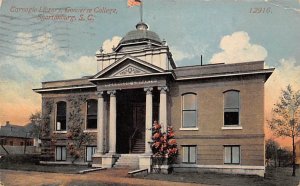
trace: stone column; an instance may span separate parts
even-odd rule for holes
[[[116,110],[116,91],[114,90],[112,91],[108,91],[108,94],[110,94],[110,109],[109,124],[110,122],[109,129],[109,153],[111,154],[115,154],[116,152],[116,113],[117,115]]]
[[[159,87],[158,90],[160,90],[160,96],[159,113],[159,121],[162,126],[162,132],[167,132],[167,124],[168,126],[167,119],[167,95],[168,87],[164,86],[165,87]]]
[[[104,153],[103,148],[104,142],[103,144],[104,134],[104,103],[103,92],[97,92],[98,98],[97,115],[97,152],[101,154],[103,154]]]
[[[153,107],[152,92],[153,88],[151,87],[147,87],[149,88],[144,88],[144,91],[146,91],[146,106],[145,129],[145,154],[152,154],[151,148],[149,143],[152,139],[152,127]]]

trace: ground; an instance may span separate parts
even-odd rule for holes
[[[27,186],[37,185],[44,186],[61,186],[59,185],[68,186],[81,186],[116,185],[170,185],[174,186],[181,185],[251,185],[285,185],[294,186],[300,185],[300,169],[297,170],[297,176],[292,178],[291,174],[292,168],[273,168],[268,170],[266,178],[262,178],[257,176],[247,176],[210,173],[175,173],[167,175],[157,174],[151,174],[147,176],[139,176],[132,178],[127,175],[128,169],[110,169],[87,173],[88,174],[65,173],[61,173],[65,168],[61,167],[60,173],[52,173],[32,171],[22,171],[1,169],[1,183],[6,186],[22,185]]]

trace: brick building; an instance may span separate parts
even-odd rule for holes
[[[53,143],[45,143],[44,152],[57,161],[69,161],[66,145],[66,134],[69,128],[68,119],[74,107],[74,98],[80,108],[80,114],[84,119],[83,130],[96,136],[93,142],[85,146],[84,157],[80,161],[93,161],[93,166],[112,167],[120,162],[134,166],[127,159],[134,160],[138,168],[151,168],[151,149],[149,145],[151,138],[151,128],[154,120],[158,120],[162,125],[162,130],[166,131],[168,125],[172,125],[175,131],[179,149],[178,163],[173,165],[174,171],[189,171],[208,170],[235,173],[263,175],[265,170],[264,117],[264,84],[275,69],[264,69],[264,61],[248,62],[243,62],[235,64],[214,64],[177,67],[172,57],[172,53],[166,43],[160,39],[156,33],[149,30],[147,25],[141,22],[136,25],[136,29],[127,33],[111,53],[96,55],[99,69],[97,74],[77,79],[43,82],[42,87],[33,90],[42,95],[43,113],[48,115],[49,133],[60,137]],[[131,140],[134,136],[135,143],[131,144]],[[52,139],[48,136],[48,141]]]
[[[295,143],[296,158],[296,163],[299,167],[300,163],[300,140]]]

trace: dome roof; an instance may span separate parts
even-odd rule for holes
[[[126,34],[122,39],[120,42],[120,44],[130,43],[144,41],[149,41],[149,40],[158,44],[162,44],[162,43],[159,37],[155,32],[151,31],[148,30],[148,25],[142,22],[141,22],[136,25],[136,30],[131,31]]]

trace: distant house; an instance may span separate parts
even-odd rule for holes
[[[28,147],[26,152],[33,152],[31,148],[30,150],[30,146],[33,147],[34,145],[34,138],[32,134],[33,124],[29,124],[24,126],[21,126],[10,124],[7,120],[6,125],[0,127],[0,145],[1,143],[0,152],[2,154],[8,154],[6,153],[13,154],[20,154],[25,152],[24,147]]]
[[[296,158],[296,164],[299,165],[300,165],[300,140],[295,143]]]

